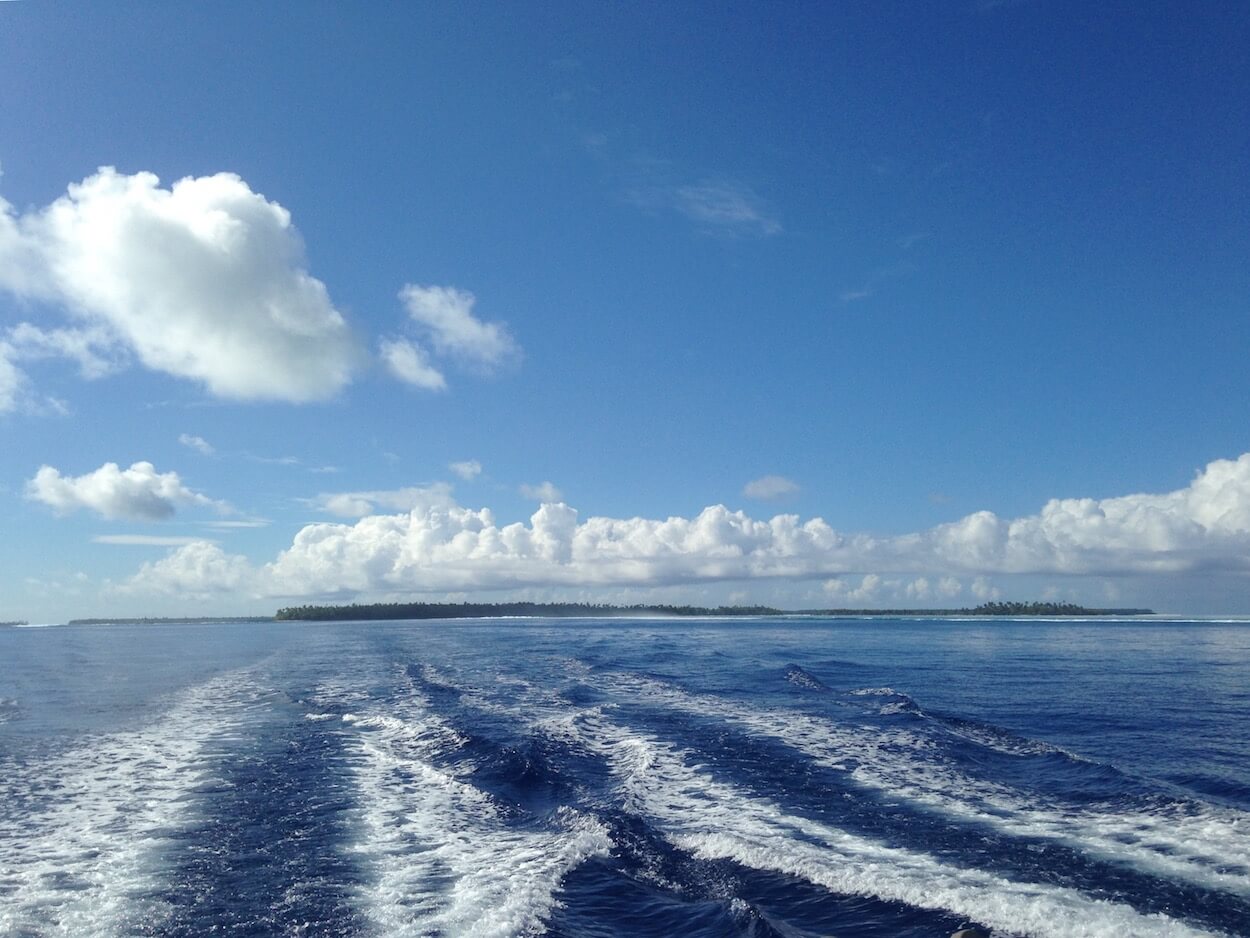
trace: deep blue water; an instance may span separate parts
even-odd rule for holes
[[[162,935],[945,936],[968,924],[1004,937],[1250,935],[1250,624],[1204,622],[908,621],[463,621],[459,622],[66,627],[0,630],[0,935]]]

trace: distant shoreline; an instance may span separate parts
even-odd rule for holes
[[[239,617],[219,616],[205,616],[201,617],[158,617],[84,618],[67,620],[66,625],[104,625],[127,624],[218,624],[264,622],[274,622],[273,616],[243,616]]]
[[[452,619],[606,618],[618,619],[659,618],[693,619],[698,618],[1060,618],[1137,617],[1158,615],[1147,608],[1090,608],[1067,603],[1017,602],[989,602],[976,607],[925,609],[881,608],[834,608],[787,610],[761,606],[723,606],[715,607],[637,604],[628,606],[605,604],[506,602],[502,603],[388,603],[284,607],[271,616],[118,617],[92,617],[67,620],[66,625],[118,625],[122,624],[175,625],[264,623],[278,621],[315,622],[386,621]],[[0,627],[26,625],[22,622],[0,622]]]
[[[926,617],[1089,617],[1154,615],[1153,610],[1140,608],[1089,608],[1067,603],[1043,603],[993,602],[970,608],[940,609],[823,609],[785,610],[761,606],[725,606],[715,607],[656,605],[621,606],[606,604],[514,602],[509,603],[390,603],[287,607],[279,610],[273,618],[277,621],[379,621],[470,618],[630,618],[657,616],[685,618],[700,617]]]

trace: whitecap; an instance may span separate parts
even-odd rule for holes
[[[1153,810],[1106,811],[1049,800],[959,770],[932,737],[903,728],[881,728],[838,723],[796,710],[746,706],[727,699],[691,693],[648,677],[617,673],[598,676],[601,689],[674,710],[734,722],[754,734],[773,738],[831,770],[846,772],[855,783],[936,813],[985,825],[1012,836],[1049,840],[1109,862],[1227,892],[1250,896],[1250,815],[1235,809],[1193,802],[1162,802]],[[863,690],[872,696],[900,695],[887,687]]]
[[[184,821],[195,790],[209,782],[222,747],[236,739],[245,706],[256,699],[253,676],[238,671],[178,693],[158,720],[134,730],[105,734],[38,763],[25,766],[20,778],[11,776],[0,781],[0,934],[103,935],[131,934],[160,920],[165,911],[151,896],[161,884],[160,856]]]
[[[1086,896],[1071,888],[1011,880],[979,869],[954,866],[929,855],[884,845],[806,818],[789,815],[772,802],[716,780],[690,764],[690,754],[640,732],[611,723],[595,712],[585,712],[565,726],[576,740],[607,763],[618,780],[625,807],[656,825],[675,846],[705,860],[730,860],[743,866],[789,874],[839,894],[861,895],[962,916],[1004,932],[1046,938],[1194,938],[1209,934],[1162,914],[1142,914],[1128,906]]]
[[[413,687],[405,698],[385,709],[346,713],[343,718],[350,753],[349,764],[358,791],[360,838],[351,848],[366,875],[363,911],[382,935],[395,936],[442,934],[480,938],[540,934],[557,903],[556,893],[565,875],[590,857],[606,854],[612,846],[607,831],[595,818],[568,807],[559,807],[549,819],[528,819],[473,785],[448,764],[465,742],[464,736],[431,711],[428,700]]]

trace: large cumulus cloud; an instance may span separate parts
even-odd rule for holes
[[[331,396],[348,382],[362,359],[361,349],[321,282],[306,271],[302,243],[285,208],[255,192],[239,176],[227,173],[179,180],[166,189],[152,173],[125,174],[105,166],[46,207],[21,215],[0,199],[0,287],[68,313],[71,327],[48,331],[26,324],[10,332],[4,374],[0,376],[0,409],[15,407],[13,358],[59,354],[75,359],[87,376],[98,375],[132,358],[156,371],[198,382],[220,398],[307,401]]]
[[[1038,514],[1007,521],[986,510],[922,532],[894,537],[839,533],[820,518],[805,521],[785,513],[763,521],[720,506],[708,507],[693,518],[643,519],[586,518],[563,503],[543,504],[527,522],[499,525],[489,509],[466,509],[449,502],[427,503],[404,514],[372,515],[352,524],[315,524],[304,527],[274,561],[258,566],[207,543],[184,547],[139,570],[129,588],[165,592],[243,589],[256,596],[316,596],[379,592],[425,592],[545,586],[651,586],[751,579],[811,579],[853,574],[895,573],[933,577],[997,574],[1179,574],[1203,570],[1250,574],[1250,452],[1239,459],[1211,462],[1188,487],[1165,494],[1140,494],[1108,499],[1066,499],[1049,501]]]
[[[139,461],[124,470],[111,461],[93,471],[76,477],[62,474],[57,468],[42,465],[26,486],[26,497],[48,506],[59,514],[67,514],[84,509],[110,520],[157,521],[171,518],[179,507],[205,507],[226,513],[231,509],[225,502],[214,500],[187,487],[175,471],[159,473],[151,462]]]

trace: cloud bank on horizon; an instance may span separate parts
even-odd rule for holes
[[[1050,500],[1038,514],[1007,520],[985,510],[917,533],[888,537],[839,533],[819,517],[806,521],[785,513],[763,521],[717,504],[690,518],[585,518],[563,502],[544,503],[526,523],[499,525],[491,511],[457,506],[444,489],[402,514],[369,514],[352,524],[307,524],[273,561],[258,565],[207,540],[184,545],[158,561],[147,563],[121,587],[127,592],[205,596],[238,591],[256,597],[302,598],[540,587],[648,587],[759,579],[822,580],[829,595],[871,600],[883,574],[908,574],[910,598],[952,597],[962,588],[960,577],[973,577],[972,594],[984,598],[995,595],[983,579],[988,575],[1177,575],[1199,572],[1250,575],[1250,452],[1234,460],[1217,460],[1207,465],[1188,486],[1168,493]],[[390,503],[384,493],[353,493],[352,514]],[[839,578],[849,574],[864,575],[858,588]]]

